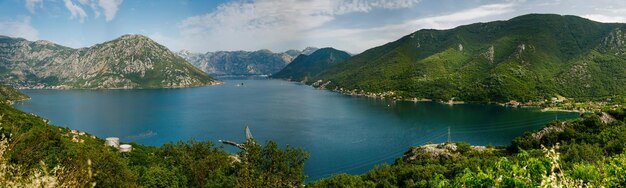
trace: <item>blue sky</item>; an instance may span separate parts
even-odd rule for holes
[[[76,48],[89,46],[119,37],[124,34],[143,34],[175,51],[186,49],[197,52],[225,50],[250,50],[269,49],[273,51],[284,51],[290,49],[302,49],[308,46],[325,47],[329,46],[355,53],[392,41],[417,30],[427,28],[446,29],[470,23],[509,19],[516,16],[531,13],[550,13],[575,15],[603,22],[626,22],[626,1],[622,0],[500,0],[342,0],[185,0],[4,0],[0,0],[0,35],[25,38],[31,40],[46,40]]]

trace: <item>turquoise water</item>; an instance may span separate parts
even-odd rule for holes
[[[284,146],[302,147],[312,155],[305,165],[305,173],[312,180],[342,172],[353,173],[363,173],[377,164],[391,163],[411,146],[420,145],[430,141],[437,143],[447,140],[447,130],[450,126],[452,141],[464,141],[474,145],[510,145],[510,140],[526,131],[536,130],[551,120],[578,117],[576,113],[539,112],[535,109],[517,108],[508,108],[492,105],[465,104],[452,106],[429,102],[398,102],[346,96],[295,83],[278,80],[258,79],[225,80],[224,85],[182,89],[132,90],[23,90],[33,99],[15,104],[17,108],[34,113],[50,120],[53,124],[89,132],[100,137],[117,136],[124,142],[135,142],[150,145],[159,145],[167,142],[192,139],[216,141],[222,139],[241,141],[245,140],[244,127],[249,126],[254,137],[263,143],[267,140],[273,140]],[[230,151],[236,151],[234,147],[224,146]]]

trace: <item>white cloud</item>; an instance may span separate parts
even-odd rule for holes
[[[343,1],[331,0],[303,1],[299,0],[255,0],[257,1],[247,2],[241,1],[228,3],[218,6],[216,11],[204,15],[187,18],[182,23],[182,28],[190,28],[190,30],[214,30],[225,27],[234,27],[234,29],[261,29],[287,25],[293,26],[295,23],[296,29],[306,29],[318,27],[333,19],[335,15],[340,15],[355,12],[368,12],[373,9],[380,8],[391,9],[406,8],[417,4],[418,0],[341,0]]]
[[[398,9],[411,7],[417,4],[419,0],[319,0],[313,1],[291,0],[256,0],[254,1],[237,1],[223,4],[217,7],[215,11],[203,15],[186,18],[179,25],[180,32],[184,41],[190,41],[188,48],[195,50],[212,50],[218,47],[222,50],[239,50],[244,46],[249,50],[274,47],[280,44],[292,43],[303,38],[302,33],[318,28],[333,20],[339,15],[357,12],[367,12],[377,9]]]
[[[124,0],[99,0],[98,5],[102,8],[104,12],[105,18],[107,22],[113,20],[118,10],[119,6],[122,2]]]
[[[71,15],[71,19],[77,18],[79,20],[82,24],[87,16],[86,13],[83,8],[79,5],[75,4],[70,0],[64,0],[64,4],[68,11],[70,11]]]
[[[30,11],[29,12],[33,13],[34,15],[35,11],[36,5],[40,4],[40,8],[42,6],[43,0],[26,0],[25,3],[26,8]]]
[[[465,10],[447,15],[424,18],[416,19],[406,24],[410,25],[414,25],[418,27],[424,28],[443,29],[448,29],[457,26],[461,24],[468,24],[477,19],[484,18],[507,13],[513,12],[515,4],[509,3],[507,4],[492,4],[480,6],[476,8]]]
[[[588,14],[586,15],[581,16],[583,17],[592,20],[600,22],[611,23],[626,23],[626,17],[622,16],[613,16],[598,14]]]
[[[97,2],[90,2],[89,5],[93,11],[94,13],[94,17],[97,18],[101,15],[99,14],[101,14],[97,4],[95,3]]]
[[[417,30],[426,28],[437,29],[449,29],[460,25],[497,20],[502,20],[529,13],[550,13],[572,15],[581,15],[586,18],[602,22],[626,22],[626,1],[600,0],[596,3],[591,4],[586,0],[507,0],[492,4],[485,4],[482,0],[475,3],[458,2],[459,7],[471,4],[479,4],[466,9],[443,8],[449,12],[441,12],[436,8],[429,11],[426,6],[413,9],[397,10],[397,12],[407,12],[406,16],[388,17],[381,15],[384,19],[374,20],[367,24],[348,24],[350,19],[361,19],[344,15],[357,12],[364,13],[381,14],[375,9],[391,9],[414,8],[423,0],[320,0],[313,1],[299,0],[247,0],[227,3],[220,6],[214,11],[207,14],[187,18],[179,24],[180,39],[176,47],[181,46],[196,51],[229,50],[252,50],[268,48],[278,51],[301,46],[331,46],[355,52],[359,52],[392,41]],[[441,2],[433,0],[428,5],[437,4],[433,7],[449,7],[457,2]],[[407,11],[421,11],[418,15]],[[407,15],[414,15],[413,19]]]
[[[419,17],[397,24],[392,24],[368,28],[346,29],[323,29],[315,30],[309,33],[316,35],[312,41],[327,41],[327,45],[332,45],[340,49],[349,49],[355,52],[360,52],[364,50],[396,40],[403,36],[421,29],[449,29],[460,25],[473,23],[479,21],[490,21],[495,16],[513,12],[516,4],[511,3],[505,4],[493,4],[485,5],[445,15],[426,17]]]
[[[38,38],[38,31],[32,26],[30,21],[31,17],[25,17],[21,19],[11,20],[0,20],[0,35],[4,35],[12,37],[21,37],[30,40],[37,40]]]
[[[175,49],[179,47],[201,52],[216,50],[253,50],[267,48],[282,50],[299,46],[330,46],[357,52],[398,39],[402,36],[423,28],[445,29],[464,24],[491,19],[495,16],[513,12],[517,2],[484,5],[473,8],[442,15],[427,17],[419,17],[385,25],[362,28],[325,27],[325,24],[335,19],[337,15],[347,14],[357,12],[367,12],[377,9],[395,9],[412,7],[416,5],[419,1],[362,1],[358,0],[346,1],[316,1],[312,2],[296,1],[280,1],[265,0],[244,3],[240,2],[229,3],[219,6],[216,11],[205,15],[187,18],[181,22],[179,27],[182,39],[178,43],[174,40],[162,40],[167,45]],[[165,36],[157,36],[162,39]]]
[[[376,27],[361,29],[343,29],[331,30],[330,33],[342,33],[345,35],[352,35],[361,32],[389,32],[407,34],[415,31],[419,29],[447,29],[458,26],[462,24],[469,24],[478,19],[502,14],[512,12],[514,4],[492,4],[488,5],[485,5],[445,15],[426,17],[419,17],[397,24],[392,24]]]
[[[108,22],[114,19],[119,9],[119,6],[122,4],[123,0],[63,0],[62,2],[65,7],[71,14],[70,19],[76,19],[82,23],[88,16],[86,11],[84,7],[90,8],[93,13],[95,18],[97,18],[103,13],[107,22]],[[36,8],[43,8],[43,0],[25,0],[25,5],[28,11],[34,14]],[[47,1],[50,3],[57,3],[62,1]]]
[[[417,4],[420,0],[344,0],[342,1],[338,1],[338,5],[334,9],[334,14],[342,14],[354,12],[368,12],[372,10],[377,8],[392,9],[406,8],[411,7]]]

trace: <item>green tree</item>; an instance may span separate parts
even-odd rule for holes
[[[307,187],[318,188],[360,188],[375,187],[375,185],[371,182],[367,182],[363,180],[360,176],[355,176],[343,173],[342,174],[338,174],[333,176],[332,177],[323,179],[319,181],[311,182],[311,183],[307,185]]]
[[[146,187],[153,188],[167,187],[172,188],[184,187],[184,179],[176,175],[177,170],[173,169],[172,170],[164,168],[157,166],[153,166],[148,168],[139,180],[139,184]]]
[[[235,186],[240,187],[298,187],[304,185],[305,176],[303,172],[304,166],[304,161],[308,159],[309,155],[305,151],[300,148],[292,148],[288,146],[284,149],[279,149],[274,141],[267,141],[265,146],[258,145],[254,140],[250,139],[244,145],[244,149],[239,153],[240,163],[235,163],[237,166],[236,171],[236,181]]]

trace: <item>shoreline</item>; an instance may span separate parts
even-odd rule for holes
[[[223,85],[225,81],[219,80],[213,80],[215,81],[211,81],[208,83],[203,85],[183,86],[166,87],[152,88],[130,87],[126,87],[104,88],[75,88],[63,85],[57,86],[46,86],[24,87],[14,87],[18,90],[142,90],[163,89],[176,89],[193,88],[209,86]]]
[[[405,99],[402,97],[396,97],[394,91],[378,92],[366,92],[363,90],[356,90],[358,89],[349,90],[342,88],[337,87],[333,89],[329,89],[324,86],[329,85],[331,81],[324,82],[320,80],[310,84],[308,84],[303,81],[298,81],[289,79],[279,78],[274,78],[270,77],[270,79],[282,80],[284,81],[306,85],[320,90],[325,90],[342,94],[342,95],[356,97],[362,97],[376,99],[389,99],[395,102],[436,102],[442,104],[454,105],[469,104],[488,104],[499,105],[504,107],[527,108],[542,108],[538,105],[526,105],[522,104],[512,105],[508,104],[511,102],[501,103],[496,102],[474,101],[455,101],[454,99],[447,101],[438,100],[438,101],[432,99],[426,98],[419,98],[415,97],[407,99]]]
[[[586,111],[574,110],[560,109],[556,108],[546,107],[547,108],[543,108],[542,107],[541,112],[569,112],[574,113],[574,112],[582,114],[585,113],[589,113]]]
[[[355,97],[361,97],[377,99],[387,99],[391,100],[395,102],[436,102],[440,104],[450,105],[451,106],[456,105],[471,104],[494,105],[510,108],[537,108],[541,112],[556,112],[583,113],[588,113],[589,111],[572,110],[553,108],[555,107],[542,107],[541,104],[523,104],[516,101],[504,102],[497,102],[475,101],[457,101],[453,99],[448,101],[436,100],[431,99],[427,98],[419,98],[415,97],[413,98],[407,99],[400,97],[394,97],[385,94],[395,94],[395,92],[391,91],[384,92],[380,93],[366,92],[367,93],[345,92],[346,91],[351,91],[340,88],[331,89],[316,87],[312,85],[308,85],[317,89],[326,90],[339,93],[343,95]]]

